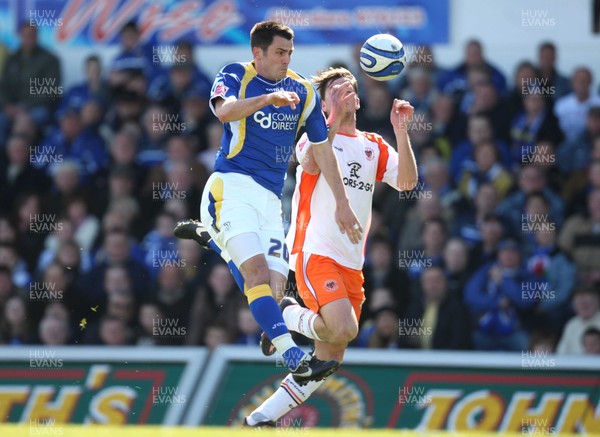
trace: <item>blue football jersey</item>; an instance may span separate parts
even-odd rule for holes
[[[250,98],[278,91],[295,91],[301,100],[293,111],[290,106],[278,107],[271,105],[262,108],[242,120],[224,123],[224,131],[214,168],[216,172],[233,172],[249,175],[259,184],[281,197],[289,160],[295,148],[295,139],[301,126],[305,126],[310,143],[317,144],[327,140],[328,132],[325,118],[322,112],[320,98],[312,83],[299,74],[289,70],[286,78],[276,82],[271,81],[259,75],[251,63],[235,63],[225,66],[218,74],[211,89],[210,106],[214,114],[213,99],[217,97],[227,98],[232,96],[238,99]]]

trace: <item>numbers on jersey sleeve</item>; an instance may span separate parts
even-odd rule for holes
[[[280,251],[283,246],[283,259],[287,262],[289,262],[289,254],[288,249],[286,244],[275,238],[271,238],[270,241],[271,246],[268,251],[268,256],[273,256],[277,258],[281,258],[281,254]]]

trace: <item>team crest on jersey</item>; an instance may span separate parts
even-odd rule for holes
[[[308,138],[307,137],[303,137],[299,142],[298,145],[299,151],[302,151],[306,144],[307,144],[308,140]]]
[[[336,280],[326,280],[324,284],[325,291],[332,292],[338,289],[338,284]]]
[[[370,147],[366,147],[365,150],[366,159],[370,161],[374,159],[375,155],[374,151]]]
[[[223,97],[225,96],[227,91],[228,91],[228,87],[226,87],[222,82],[218,82],[220,83],[216,84],[213,94],[213,97]]]

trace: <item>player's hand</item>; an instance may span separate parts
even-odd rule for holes
[[[345,233],[353,244],[358,244],[362,238],[363,229],[348,201],[344,202],[338,202],[336,207],[335,218],[341,233]]]
[[[296,104],[300,103],[300,99],[297,93],[288,91],[279,91],[268,94],[268,103],[279,107],[286,106],[290,106],[292,110],[296,110]]]
[[[331,87],[331,97],[330,99],[331,105],[329,109],[329,122],[333,121],[336,117],[342,116],[347,113],[351,113],[355,110],[356,94],[352,85],[349,81],[339,84],[338,84]]]
[[[408,101],[398,99],[394,99],[394,100],[390,114],[390,120],[394,130],[406,130],[408,124],[412,119],[414,113],[414,109]]]

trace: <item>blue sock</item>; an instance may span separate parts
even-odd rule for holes
[[[250,309],[255,319],[268,338],[272,339],[289,332],[283,318],[278,304],[272,296],[263,296],[251,301],[249,304]]]
[[[263,296],[253,300],[249,304],[250,309],[255,319],[261,328],[270,340],[283,336],[284,342],[292,346],[280,352],[283,359],[288,367],[293,370],[297,368],[300,362],[305,355],[305,352],[295,345],[291,339],[291,336],[284,321],[277,303],[272,296]],[[289,335],[289,341],[285,340]]]

